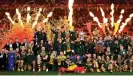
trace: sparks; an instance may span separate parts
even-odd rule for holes
[[[27,24],[29,24],[31,18],[30,13],[30,7],[27,7]]]
[[[42,8],[39,8],[38,12],[37,12],[33,23],[31,20],[32,19],[33,21],[32,16],[33,15],[30,15],[31,8],[29,7],[27,7],[27,15],[26,13],[27,17],[27,18],[23,20],[24,22],[22,22],[21,15],[21,14],[18,9],[16,9],[17,19],[19,23],[20,26],[21,24],[22,28],[26,27],[24,26],[28,24],[29,26],[30,24],[32,31],[39,22],[40,24],[40,21],[39,21],[38,21],[40,16],[44,16],[42,15],[41,14]],[[43,21],[42,22],[44,23],[47,22],[50,17],[52,16],[53,12],[52,10],[46,17],[45,19],[43,19],[44,20],[41,19],[39,19]],[[15,21],[11,20],[13,19],[11,18],[9,13],[7,12],[5,12],[5,14],[9,20],[12,24],[13,25],[15,25]],[[25,20],[26,20],[27,21],[25,21]]]
[[[102,15],[103,19],[103,23],[106,23],[106,27],[107,25],[108,20],[109,19],[105,18],[105,13],[101,7],[100,8]]]
[[[102,14],[103,19],[103,23],[105,20],[105,14],[102,8],[100,6],[100,10]]]
[[[121,24],[120,23],[123,17],[124,9],[123,10],[122,8],[121,13],[118,20],[117,19],[117,23]]]
[[[121,33],[123,29],[124,29],[127,24],[131,19],[133,17],[133,13],[129,15],[129,17],[124,21],[126,22],[122,22],[121,27],[120,24],[121,23],[123,16],[124,12],[125,12],[123,8],[120,13],[121,13],[119,17],[119,18],[116,23],[114,23],[114,4],[112,4],[111,7],[111,13],[110,11],[111,19],[110,17],[111,22],[111,26],[114,27],[115,24],[115,28],[114,31],[115,29],[114,34],[114,36],[117,32],[117,30],[120,34]],[[98,19],[97,16],[96,18],[92,12],[89,12],[90,16],[94,18],[92,19],[97,22],[99,27],[101,28],[101,24]],[[109,19],[105,18],[105,13],[101,7],[100,6],[100,10],[102,14],[103,19],[103,23],[106,23],[109,21],[107,20]],[[120,26],[120,30],[119,27],[119,25]],[[108,24],[106,24],[106,25],[107,25]],[[118,29],[119,29],[119,30],[118,31]]]
[[[7,17],[14,26],[15,23],[10,16],[11,15],[7,12],[5,13]]]
[[[39,8],[39,10],[36,16],[35,20],[32,25],[32,28],[36,27],[35,26],[38,22],[39,16],[42,14],[40,13],[42,10],[42,8]]]
[[[94,14],[91,12],[89,12],[90,16],[93,17],[94,17]]]
[[[18,15],[18,19],[20,23],[20,24],[23,28],[23,23],[21,17],[21,15],[18,9],[16,9],[16,14]]]
[[[43,21],[43,23],[46,23],[48,20],[48,18],[45,18]]]
[[[53,12],[50,12],[47,16],[47,18],[46,18],[41,22],[46,23],[48,21],[49,17],[51,17],[53,14]]]
[[[133,14],[131,14],[128,16],[132,18],[133,16]]]
[[[111,7],[111,14],[110,12],[111,18],[111,24],[113,28],[114,24],[114,4],[112,4]]]
[[[90,16],[94,18],[92,19],[97,22],[99,27],[102,28],[100,22],[97,17],[96,18],[92,12],[89,12]]]
[[[120,27],[119,32],[120,33],[121,33],[129,21],[132,19],[133,15],[132,13],[131,15],[130,13],[129,18],[126,19],[124,24],[124,21]]]
[[[54,12],[50,12],[47,16],[47,18],[51,17],[53,13]]]
[[[69,11],[68,21],[69,19],[69,25],[72,26],[72,22],[73,22],[72,18],[73,12],[73,7],[72,9],[74,1],[75,0],[69,0],[68,4],[69,3],[68,5]]]

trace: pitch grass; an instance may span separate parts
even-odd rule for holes
[[[0,75],[59,75],[59,73],[57,72],[51,72],[53,71],[45,72],[34,72],[28,71],[20,72],[14,71],[10,72],[8,71],[0,71]],[[95,73],[87,72],[83,74],[73,73],[64,73],[61,75],[133,75],[133,72],[114,72],[112,73],[108,72],[102,73],[104,72],[99,73]]]

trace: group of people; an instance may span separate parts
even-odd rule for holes
[[[13,42],[12,38],[9,41],[3,48],[0,52],[0,69],[3,69],[11,71],[17,70],[18,71],[27,71],[25,70],[34,71],[50,71],[69,72],[69,71],[81,73],[90,72],[119,72],[123,71],[125,72],[129,71],[132,72],[133,68],[133,36],[123,35],[114,36],[109,35],[103,36],[100,35],[92,36],[87,35],[83,30],[79,31],[73,30],[75,31],[65,31],[57,29],[55,30],[51,29],[55,37],[51,40],[47,39],[47,33],[42,30],[38,31],[35,32],[35,36],[33,40],[29,42],[28,42],[26,38],[22,43],[20,43],[18,38]]]

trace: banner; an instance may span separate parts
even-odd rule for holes
[[[119,28],[120,24],[118,23],[114,23],[115,27],[114,30],[114,34],[115,36]]]
[[[91,34],[92,36],[91,28],[92,22],[89,22],[85,25],[87,25],[87,29],[90,35]]]

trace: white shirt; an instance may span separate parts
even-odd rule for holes
[[[84,40],[85,34],[82,30],[79,34],[80,40]]]
[[[12,48],[12,44],[9,44],[9,47]]]

